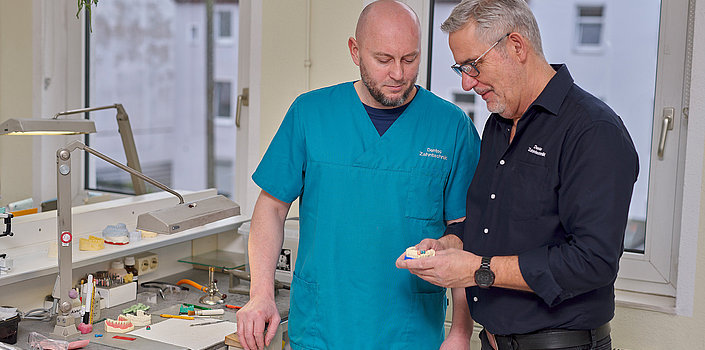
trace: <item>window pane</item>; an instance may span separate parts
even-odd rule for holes
[[[583,45],[600,45],[600,35],[602,24],[581,24],[580,26],[579,43]]]
[[[216,106],[215,111],[215,116],[219,118],[231,118],[231,83],[227,82],[216,82],[214,88],[215,102]]]
[[[602,17],[603,13],[603,7],[599,6],[595,7],[580,7],[579,10],[579,15],[582,17]]]
[[[231,19],[232,13],[228,11],[218,11],[219,26],[218,29],[218,36],[222,38],[229,38],[232,36],[231,23]]]
[[[207,144],[206,125],[206,14],[205,3],[186,0],[123,0],[101,2],[99,10],[93,12],[93,32],[88,34],[88,104],[92,107],[121,103],[129,116],[143,172],[161,182],[178,190],[200,190],[208,187],[206,149]],[[215,85],[214,115],[231,116],[232,82],[237,82],[237,44],[213,49],[214,78],[226,84]],[[125,164],[125,157],[115,118],[115,110],[90,112],[90,118],[95,120],[98,133],[90,136],[87,140],[93,148]],[[88,157],[87,188],[132,193],[131,179],[126,173],[95,157]],[[216,184],[234,181],[225,167],[229,165],[233,173],[235,152],[235,127],[229,123],[214,123],[214,159],[218,160]],[[214,19],[215,30],[233,35],[233,18],[237,18],[237,3],[218,4]],[[234,193],[231,185],[227,193]],[[148,190],[156,190],[150,184]]]
[[[541,31],[544,53],[549,63],[566,63],[576,83],[584,89],[603,100],[621,116],[631,135],[637,149],[640,161],[640,175],[633,192],[625,240],[625,250],[644,253],[652,128],[653,122],[659,23],[661,2],[657,0],[605,0],[604,6],[580,7],[579,0],[529,0],[529,4],[534,12]],[[435,1],[434,10],[431,57],[430,84],[432,92],[466,109],[459,77],[448,68],[455,62],[448,47],[447,34],[441,32],[439,27],[459,1]],[[573,50],[574,28],[581,28],[579,39],[583,44],[600,44],[601,39],[605,44],[605,49],[598,52],[577,52]],[[473,107],[475,127],[481,132],[489,115],[484,102],[478,98]],[[577,8],[580,16],[566,16],[565,13],[574,13]]]

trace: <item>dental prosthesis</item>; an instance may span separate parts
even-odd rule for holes
[[[435,256],[435,250],[433,249],[423,250],[419,250],[414,246],[413,246],[406,249],[404,260],[421,258],[424,257]]]
[[[130,314],[125,315],[125,316],[135,327],[139,327],[146,326],[151,324],[151,315],[149,314],[145,314],[144,310],[137,310],[136,315]]]
[[[105,319],[105,331],[113,333],[125,333],[131,331],[135,328],[134,324],[126,317],[123,315],[119,315],[117,320],[109,319]]]
[[[87,239],[85,238],[79,238],[79,250],[84,251],[96,251],[104,249],[104,239],[90,235]]]
[[[109,244],[118,245],[124,245],[129,243],[129,232],[126,227],[125,223],[119,223],[115,225],[108,225],[102,232],[105,243]]]

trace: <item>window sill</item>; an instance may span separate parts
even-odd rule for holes
[[[658,295],[636,292],[621,290],[615,290],[615,296],[616,306],[621,307],[660,312],[668,314],[676,315],[676,301],[675,297]]]

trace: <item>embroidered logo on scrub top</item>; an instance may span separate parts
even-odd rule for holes
[[[542,151],[543,149],[543,148],[537,145],[533,145],[533,147],[528,148],[528,152],[536,155],[541,157],[545,157],[546,156],[546,152]]]
[[[437,159],[447,160],[447,156],[443,155],[443,151],[438,149],[432,148],[426,148],[426,150],[419,151],[419,156],[424,157],[439,158]]]

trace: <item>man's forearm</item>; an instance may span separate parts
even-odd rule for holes
[[[274,297],[274,277],[276,265],[281,251],[284,233],[284,221],[288,212],[290,204],[282,202],[263,191],[257,201],[253,215],[250,234],[248,242],[248,256],[250,265],[251,281],[251,295]]]
[[[526,282],[521,273],[518,260],[518,256],[497,256],[492,258],[490,266],[491,270],[495,273],[495,282],[493,286],[496,287],[533,292]]]
[[[471,337],[473,330],[473,321],[470,314],[465,292],[465,288],[451,288],[453,310],[452,317],[452,321],[450,333],[455,333],[460,332],[460,335],[469,338]]]

